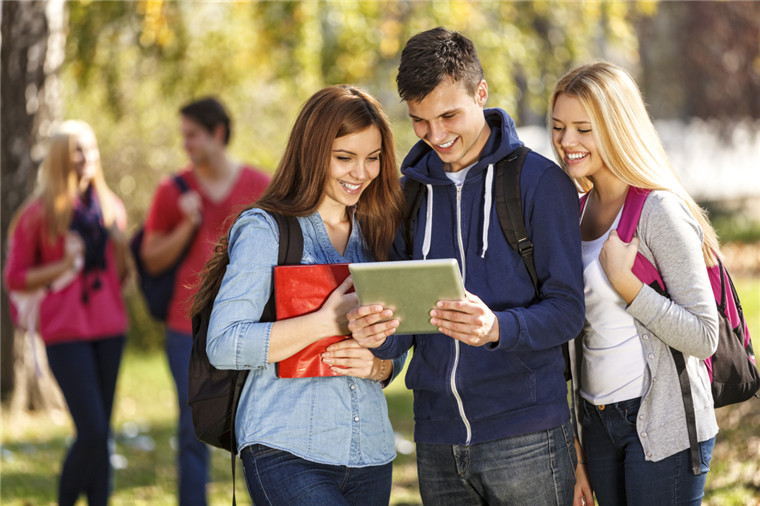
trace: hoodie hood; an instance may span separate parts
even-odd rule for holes
[[[491,128],[490,136],[477,161],[468,175],[474,174],[487,169],[489,165],[494,164],[519,147],[523,145],[517,135],[514,121],[504,110],[497,108],[488,108],[484,110],[485,120]],[[402,162],[401,171],[403,175],[419,181],[424,184],[451,184],[443,169],[443,163],[433,149],[421,139],[416,143]]]
[[[490,135],[478,159],[467,174],[466,179],[470,180],[485,171],[483,208],[484,224],[482,228],[482,244],[480,256],[484,257],[488,249],[488,235],[491,223],[492,193],[494,174],[494,165],[523,144],[517,136],[514,120],[503,110],[496,108],[484,109],[485,119],[491,129]],[[441,159],[428,144],[420,139],[405,158],[402,164],[401,171],[404,176],[418,181],[425,185],[427,194],[424,233],[422,251],[422,258],[426,259],[431,247],[433,226],[433,185],[452,185],[453,183],[446,175]],[[463,266],[463,277],[467,274]]]

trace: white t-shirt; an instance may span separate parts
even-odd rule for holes
[[[626,303],[610,284],[599,262],[599,254],[612,229],[616,229],[622,213],[622,209],[610,229],[598,239],[590,241],[582,241],[582,252],[586,317],[585,338],[583,342],[582,381],[580,394],[583,398],[596,405],[613,403],[640,397],[643,389],[643,377],[646,365],[643,349],[632,317],[626,311]]]
[[[470,170],[475,164],[474,163],[469,166],[462,169],[456,172],[450,172],[446,171],[446,176],[458,186],[460,186],[463,184],[467,174]]]

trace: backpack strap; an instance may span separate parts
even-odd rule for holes
[[[530,151],[527,147],[521,146],[496,164],[494,187],[494,198],[497,215],[502,231],[510,246],[519,253],[522,258],[531,279],[536,296],[539,297],[538,279],[533,256],[533,244],[528,235],[525,225],[522,211],[520,177],[522,168],[525,158]]]
[[[696,476],[701,475],[699,445],[696,428],[696,419],[689,377],[685,362],[685,358],[682,352],[674,348],[670,347],[671,353],[675,364],[681,390],[685,413],[690,450],[690,456],[692,468],[692,474]]]
[[[618,235],[623,242],[629,243],[634,235],[647,197],[651,190],[630,186],[623,207],[620,219],[616,230]],[[662,295],[667,296],[665,285],[653,264],[645,257],[637,252],[632,271],[638,279],[655,290]],[[589,193],[585,193],[580,199],[580,210],[582,214],[588,199]]]
[[[301,263],[303,252],[303,234],[296,217],[283,215],[274,212],[268,211],[278,225],[279,232],[278,253],[278,265],[295,265]],[[235,435],[235,425],[236,413],[234,413],[231,420],[231,444],[230,449],[233,486],[233,506],[236,506],[235,491],[235,476],[236,466],[235,458],[237,454],[237,443]],[[260,321],[276,321],[275,297],[272,293],[263,310]],[[248,375],[239,374],[233,391],[232,402],[236,412],[244,384]]]
[[[406,247],[405,251],[409,259],[413,259],[413,242],[414,222],[422,200],[424,186],[419,182],[408,177],[404,179],[403,189],[406,205],[406,211],[405,218],[402,224],[402,234]]]
[[[173,180],[179,189],[181,194],[185,193],[186,192],[190,190],[189,186],[183,177],[182,177],[178,174],[173,175]]]
[[[197,234],[198,228],[196,227],[191,237],[185,245],[180,255],[176,261],[171,268],[175,269],[184,261],[187,256],[192,245],[194,239]],[[174,182],[180,191],[180,195],[184,194],[190,190],[189,186],[183,177],[176,173],[172,178]]]
[[[641,215],[644,203],[651,190],[630,186],[626,196],[620,221],[617,227],[617,232],[620,238],[626,243],[630,242],[634,235]]]

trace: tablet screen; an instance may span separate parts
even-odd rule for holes
[[[417,260],[386,262],[352,263],[349,267],[357,294],[361,305],[380,304],[394,311],[394,318],[399,319],[399,326],[396,330],[396,334],[429,334],[438,332],[437,327],[430,324],[430,312],[439,300],[464,300],[465,292],[457,261],[451,257],[450,259]]]

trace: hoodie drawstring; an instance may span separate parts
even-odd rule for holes
[[[433,190],[431,184],[426,184],[428,197],[427,202],[427,206],[425,230],[424,238],[422,248],[422,252],[423,260],[426,260],[431,246],[432,227],[433,205]]]
[[[482,238],[482,248],[481,257],[483,259],[488,248],[488,233],[490,225],[490,214],[492,206],[492,195],[494,172],[494,168],[493,164],[489,164],[487,170],[485,181],[484,210],[483,208],[484,218]]]

